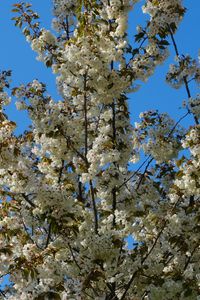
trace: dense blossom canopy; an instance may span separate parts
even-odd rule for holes
[[[32,121],[32,128],[19,137],[14,134],[16,124],[8,119],[3,109],[11,100],[9,89],[11,71],[2,71],[0,75],[0,208],[0,274],[1,280],[0,299],[19,300],[91,300],[196,300],[200,299],[199,241],[200,221],[199,206],[200,184],[200,102],[199,95],[192,97],[190,90],[190,80],[200,81],[200,70],[198,60],[179,54],[174,35],[186,11],[181,0],[146,0],[142,8],[143,12],[149,15],[149,20],[144,27],[138,25],[134,43],[128,39],[127,28],[129,14],[138,0],[53,0],[53,32],[40,27],[38,16],[27,3],[14,4],[15,22],[22,30],[33,50],[38,53],[38,58],[57,75],[57,85],[61,100],[56,102],[48,94],[44,84],[36,80],[12,89],[12,96],[17,98],[16,107],[20,110],[27,110]],[[163,63],[168,56],[168,44],[173,44],[176,56],[175,63],[170,66],[165,80],[173,87],[185,86],[188,98],[183,104],[185,111],[182,118],[175,121],[167,114],[152,110],[141,113],[139,124],[131,125],[127,102],[128,94],[135,91],[141,81],[147,81],[158,65]],[[194,121],[188,129],[181,127],[180,121],[191,114]],[[126,237],[133,238],[133,247],[127,247]],[[134,165],[140,162],[139,167]]]

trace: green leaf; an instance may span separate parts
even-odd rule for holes
[[[187,297],[191,296],[192,294],[192,290],[193,289],[189,288],[184,292],[184,296]]]
[[[141,32],[135,35],[135,41],[138,42],[139,41],[144,37],[145,33],[144,31]]]
[[[158,43],[161,45],[167,45],[165,46],[169,45],[169,42],[166,40],[162,40]]]

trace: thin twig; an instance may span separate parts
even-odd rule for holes
[[[5,298],[6,298],[6,294],[0,289],[0,294]]]
[[[36,242],[35,240],[34,242],[34,240],[28,231],[28,230],[25,223],[23,219],[23,216],[21,215],[22,224],[27,235],[31,242],[37,246],[37,248],[42,250],[42,249]]]
[[[117,189],[118,190],[122,188],[120,187],[122,187],[127,183],[137,174],[147,161],[148,161],[147,166],[148,167],[145,167],[146,172],[143,172],[142,177],[144,177],[144,176],[147,171],[149,165],[153,160],[153,159],[150,154],[146,159],[134,173],[120,185]],[[168,137],[170,137],[178,125],[184,118],[190,114],[189,110],[188,112],[181,117],[179,119],[175,124],[171,130],[168,135]],[[150,161],[149,159],[150,157]]]
[[[180,118],[175,124],[169,133],[168,137],[170,137],[172,133],[173,133],[175,129],[178,125],[184,118],[190,114],[189,110],[188,112],[181,117]]]
[[[82,187],[82,183],[80,179],[80,174],[78,177],[78,199],[83,203],[84,203],[83,192]]]
[[[140,270],[141,269],[139,269],[135,271],[131,277],[131,278],[126,286],[126,288],[121,298],[119,299],[121,300],[125,299],[127,293],[134,280],[136,276]]]
[[[83,107],[84,111],[84,121],[85,139],[85,151],[84,156],[85,154],[85,159],[87,170],[89,166],[87,158],[88,148],[88,127],[87,104],[87,97],[86,93],[87,89],[87,74],[85,74],[84,77],[84,103]],[[94,215],[94,221],[95,233],[98,234],[98,214],[96,206],[94,189],[93,185],[92,180],[89,181],[91,196],[92,200],[92,204]]]
[[[199,246],[199,244],[197,244],[194,248],[192,252],[191,253],[191,254],[188,258],[186,262],[184,268],[184,272],[186,270],[189,264],[190,263],[193,256],[196,250]]]
[[[51,237],[51,233],[52,223],[49,224],[49,225],[47,238],[45,246],[45,248],[47,248],[49,244]]]
[[[84,77],[84,107],[83,105],[84,111],[84,119],[85,135],[85,159],[87,159],[88,143],[88,126],[87,111],[87,97],[86,93],[87,85],[87,74],[85,74]]]
[[[172,31],[170,26],[168,24],[168,27],[169,31],[173,46],[174,46],[175,52],[177,57],[179,57],[179,52],[176,41],[175,40],[174,35]],[[191,94],[188,83],[187,76],[184,76],[183,79],[184,83],[188,98],[191,98]],[[196,124],[198,125],[199,123],[198,119],[193,113],[193,117],[194,119]]]
[[[116,109],[115,100],[114,98],[111,106],[112,108],[112,135],[113,149],[115,149],[116,141]],[[116,188],[114,187],[112,190],[112,198],[113,198],[112,202],[112,206],[113,222],[112,220],[113,228],[116,224],[116,218],[115,213],[117,206]],[[114,67],[114,63],[112,60],[111,62],[111,71],[112,71]],[[114,162],[115,167],[116,167],[116,163]],[[110,25],[111,27],[111,24]]]
[[[141,269],[142,266],[147,259],[150,255],[154,249],[157,243],[165,228],[168,222],[168,218],[167,220],[165,220],[162,227],[154,241],[154,242],[150,249],[143,259],[141,261],[141,267],[137,270],[134,272],[129,281],[121,298],[119,299],[121,300],[125,299],[127,293],[135,278],[138,273]],[[178,204],[181,198],[181,196],[174,205],[171,210],[171,215],[174,211],[174,210]]]
[[[143,180],[143,178],[144,178],[149,166],[153,160],[155,158],[151,158],[148,162],[143,173],[141,174],[140,179],[137,185],[136,192],[138,190]]]
[[[74,262],[81,272],[81,268],[78,263],[76,259],[71,246],[69,242],[68,245],[68,246],[71,254]]]
[[[28,197],[27,195],[23,194],[21,194],[23,198],[24,198],[26,202],[30,204],[34,209],[36,206]]]
[[[61,183],[62,175],[64,167],[64,160],[62,160],[62,164],[60,170],[59,169],[58,183],[59,185]]]
[[[145,160],[138,168],[134,173],[121,184],[117,189],[118,190],[119,190],[127,183],[137,174],[144,165],[149,159],[150,157],[151,159],[151,155],[149,155]]]
[[[92,204],[94,215],[95,231],[96,234],[98,234],[98,214],[96,206],[95,197],[93,185],[92,180],[89,181],[90,187],[91,196],[92,200]]]

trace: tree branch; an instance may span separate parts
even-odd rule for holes
[[[173,46],[174,46],[175,52],[178,57],[179,55],[179,53],[177,45],[175,40],[174,35],[169,25],[168,26],[169,31]],[[191,98],[191,94],[188,83],[187,78],[187,76],[184,76],[183,78],[185,87],[187,94],[188,98]],[[198,125],[199,123],[198,119],[193,113],[193,117],[194,119],[196,124]],[[180,66],[180,63],[179,64]]]
[[[71,246],[69,242],[68,245],[68,246],[71,254],[74,262],[80,271],[81,271],[81,267],[79,265],[76,259]]]
[[[85,136],[85,159],[87,160],[88,143],[88,127],[87,110],[87,97],[86,93],[87,85],[87,74],[85,74],[84,77],[84,107],[83,105],[84,113],[84,120]]]
[[[125,299],[125,297],[136,276],[138,273],[142,268],[142,266],[147,259],[149,257],[156,245],[166,226],[168,222],[168,220],[167,218],[164,222],[162,227],[154,241],[153,244],[148,252],[141,261],[141,267],[137,270],[134,272],[127,285],[126,286],[125,290],[121,298],[119,299],[121,300]],[[181,198],[181,196],[177,201],[172,208],[171,213],[171,215],[174,211],[174,210],[178,204]]]
[[[23,198],[24,198],[26,202],[30,204],[33,208],[36,208],[36,205],[30,200],[29,199],[27,195],[23,194],[21,194]]]
[[[96,206],[95,197],[93,185],[92,180],[89,181],[90,187],[91,196],[92,200],[92,203],[94,215],[95,231],[96,234],[98,234],[98,214]]]
[[[113,144],[113,149],[115,149],[116,141],[116,112],[115,103],[115,99],[113,99],[112,108],[112,122],[113,138],[112,136]],[[113,198],[112,205],[113,222],[113,228],[116,224],[116,219],[115,212],[117,204],[116,195],[116,189],[115,186],[112,190],[112,194]],[[112,71],[114,66],[113,61],[111,63],[111,71]],[[116,167],[116,163],[114,162],[115,167]]]
[[[51,231],[52,223],[49,224],[49,225],[47,238],[45,246],[45,248],[47,248],[49,244],[51,237]]]
[[[119,190],[127,183],[137,174],[149,159],[150,157],[151,159],[151,155],[149,155],[146,159],[138,168],[134,173],[121,184],[121,185],[116,189]]]
[[[143,173],[141,174],[140,179],[137,185],[136,192],[138,190],[140,186],[147,171],[149,166],[153,160],[153,158],[151,158],[148,162]]]

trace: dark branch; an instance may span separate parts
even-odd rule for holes
[[[178,57],[179,55],[179,53],[177,45],[175,40],[174,35],[169,25],[168,26],[169,31],[173,46],[174,46],[175,52]],[[191,98],[191,94],[188,83],[187,76],[184,76],[183,79],[184,83],[188,98]],[[194,119],[196,124],[198,125],[199,123],[198,118],[193,114]]]
[[[46,249],[48,247],[51,237],[51,233],[52,223],[50,223],[49,226],[48,231],[47,238],[45,246]]]
[[[80,271],[81,271],[81,268],[78,263],[73,252],[73,250],[69,242],[68,245],[68,246],[71,254],[74,262]]]
[[[98,234],[98,214],[96,206],[95,197],[93,185],[92,181],[91,179],[89,183],[90,185],[90,189],[92,201],[93,210],[94,214],[95,229],[95,233]]]

